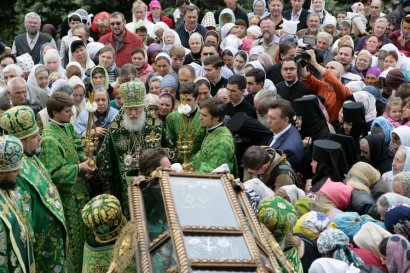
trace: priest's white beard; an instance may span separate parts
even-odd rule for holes
[[[144,110],[141,115],[141,116],[136,119],[130,119],[128,115],[125,113],[124,112],[123,121],[123,125],[126,130],[130,132],[137,132],[141,131],[145,124],[146,119],[146,115]]]

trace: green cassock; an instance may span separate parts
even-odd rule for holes
[[[65,260],[66,238],[67,234],[66,230],[64,213],[60,196],[56,187],[53,183],[49,174],[39,159],[35,156],[29,157],[24,155],[20,174],[17,178],[17,185],[16,189],[18,194],[16,195],[23,205],[23,212],[29,223],[32,229],[30,233],[32,237],[35,263],[36,263],[36,273],[65,272]]]
[[[33,249],[29,238],[27,222],[22,213],[23,207],[20,201],[15,198],[16,192],[12,191],[0,190],[0,272],[9,273],[32,273],[36,272],[34,262]]]
[[[108,129],[104,142],[97,156],[97,164],[100,177],[102,184],[103,192],[110,192],[120,200],[123,213],[129,220],[130,214],[128,202],[128,185],[125,177],[126,171],[138,169],[138,157],[145,149],[162,147],[167,148],[172,159],[175,154],[175,150],[173,142],[168,138],[166,130],[163,129],[162,123],[156,116],[146,109],[144,109],[146,116],[146,120],[142,131],[136,132],[130,132],[123,127],[123,120],[124,110],[121,110]]]
[[[208,133],[202,143],[201,148],[197,154],[193,158],[191,162],[194,168],[194,172],[205,173],[210,173],[210,172],[224,163],[227,163],[230,169],[231,173],[236,174],[235,157],[235,148],[232,135],[229,129],[224,126],[220,126],[212,131],[211,133]]]
[[[200,126],[200,112],[197,106],[196,111],[194,115],[188,119],[192,142],[192,147],[191,151],[187,156],[187,160],[190,161],[195,154],[200,150],[202,142],[205,137],[206,133],[206,129]],[[182,122],[183,115],[175,111],[169,114],[166,119],[166,129],[169,137],[176,145],[179,137],[180,125]],[[188,138],[187,133],[187,129],[183,126],[182,135],[182,140],[187,140]],[[177,161],[182,163],[184,158],[178,153]]]
[[[69,243],[66,266],[69,272],[81,273],[82,269],[83,248],[88,230],[83,223],[81,215],[81,210],[89,200],[88,192],[84,175],[80,174],[78,165],[86,159],[85,154],[82,149],[81,137],[75,132],[73,126],[67,122],[63,127],[53,122],[49,122],[44,128],[42,135],[41,152],[39,157],[50,174],[53,182],[56,185],[62,200],[68,233]]]

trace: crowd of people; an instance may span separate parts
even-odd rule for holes
[[[291,8],[284,11],[284,0],[254,0],[251,13],[247,13],[238,6],[237,0],[224,0],[225,7],[214,12],[201,10],[188,0],[177,0],[172,16],[165,16],[160,1],[151,0],[149,4],[136,0],[131,7],[132,19],[119,12],[101,12],[93,16],[81,8],[67,15],[60,27],[60,36],[56,35],[56,26],[41,23],[41,17],[35,12],[26,13],[24,20],[25,32],[16,36],[11,46],[0,42],[0,243],[0,272],[93,272],[96,267],[108,270],[113,245],[121,229],[130,218],[128,191],[130,172],[147,176],[158,167],[197,173],[232,173],[244,183],[244,189],[259,221],[269,229],[277,240],[294,272],[373,272],[410,273],[410,2],[405,0],[393,7],[384,6],[382,0],[370,0],[354,3],[349,10],[333,13],[325,8],[325,0],[313,0],[307,10],[304,0],[290,0]],[[94,143],[90,154],[89,140]]]

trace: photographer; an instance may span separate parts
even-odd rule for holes
[[[319,80],[309,72],[307,70],[306,66],[299,65],[299,74],[305,86],[312,90],[314,94],[325,99],[325,107],[329,115],[329,121],[333,123],[338,121],[338,113],[344,101],[351,97],[352,95],[351,91],[341,83],[340,79],[344,72],[343,66],[339,63],[334,61],[329,62],[326,66],[326,68],[323,67],[317,62],[314,50],[306,50],[305,53],[310,56],[306,61],[310,66],[318,71],[322,77],[322,80]]]

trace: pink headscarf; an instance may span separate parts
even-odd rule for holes
[[[321,189],[318,191],[323,193],[334,203],[336,207],[342,210],[346,209],[350,203],[351,196],[352,192],[352,187],[348,186],[341,182],[333,182],[329,177],[321,188]]]

